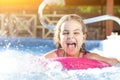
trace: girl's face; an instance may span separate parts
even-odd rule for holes
[[[60,39],[60,43],[62,47],[67,54],[67,56],[78,56],[80,49],[83,43],[85,42],[86,36],[87,35],[83,34],[82,29],[82,25],[78,22],[74,20],[70,20],[72,21],[67,21],[62,24],[61,26]]]

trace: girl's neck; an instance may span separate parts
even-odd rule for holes
[[[82,57],[82,54],[80,50],[76,55],[68,55],[65,51],[63,53],[63,57]]]

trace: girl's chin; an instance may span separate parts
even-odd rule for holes
[[[67,51],[68,52],[72,52],[70,53],[76,52],[76,48],[72,49],[68,48]]]
[[[66,50],[66,52],[69,56],[73,56],[77,54],[75,53],[79,50],[78,49],[77,47],[71,48],[67,47],[65,50]]]

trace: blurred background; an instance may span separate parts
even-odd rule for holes
[[[40,5],[44,0],[0,0],[0,36],[19,37],[38,37],[47,39],[51,39],[53,36],[53,30],[49,30],[45,28],[41,24],[39,20],[38,9]],[[108,14],[108,15],[112,15],[120,18],[120,0],[51,0],[56,3],[51,3],[45,6],[44,11],[43,9],[44,18],[45,18],[47,23],[55,25],[59,18],[66,14],[72,14],[74,13],[83,16],[85,19]],[[101,21],[103,22],[99,22],[88,24],[87,25],[88,31],[88,35],[89,35],[87,39],[90,40],[100,40],[104,39],[112,33],[110,32],[118,32],[116,33],[120,34],[120,26],[116,23],[113,21]]]

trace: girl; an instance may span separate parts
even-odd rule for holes
[[[95,53],[91,53],[87,51],[84,48],[84,44],[86,39],[86,35],[87,29],[86,31],[86,26],[83,21],[83,19],[79,16],[75,14],[68,14],[70,15],[66,15],[61,18],[58,22],[56,26],[54,37],[54,40],[57,47],[57,49],[51,51],[44,55],[45,58],[50,58],[65,57],[76,57],[83,58],[83,57],[85,58],[94,59],[96,60],[105,62],[111,65],[114,65],[120,62],[115,58],[109,58],[101,56]]]

